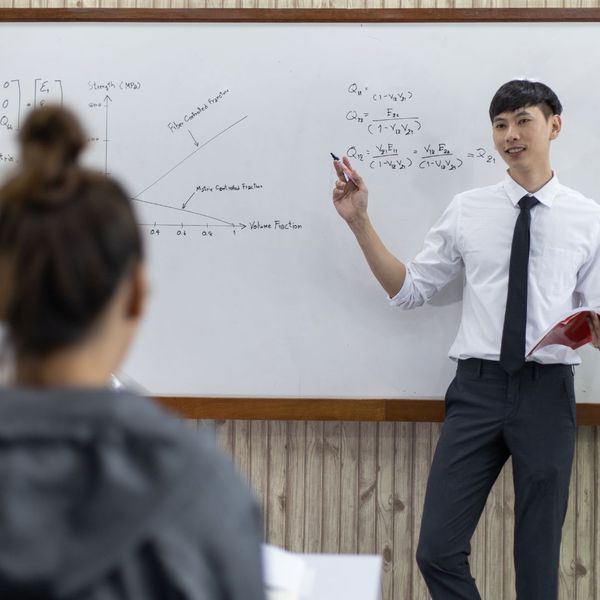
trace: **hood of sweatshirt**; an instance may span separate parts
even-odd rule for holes
[[[0,388],[0,589],[2,597],[44,598],[63,597],[84,588],[122,559],[152,526],[172,510],[184,488],[192,483],[193,463],[198,454],[191,435],[182,435],[182,425],[151,401],[125,391],[72,389],[39,390]]]

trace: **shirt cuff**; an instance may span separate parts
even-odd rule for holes
[[[391,306],[400,306],[404,304],[409,298],[411,294],[412,284],[412,277],[407,266],[405,279],[403,285],[397,294],[393,297],[388,296],[388,301]]]

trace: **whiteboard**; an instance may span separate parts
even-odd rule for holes
[[[593,166],[600,155],[600,138],[594,129],[597,111],[597,74],[600,69],[600,27],[594,23],[377,24],[3,23],[0,27],[0,50],[5,58],[0,71],[0,169],[6,173],[17,159],[13,136],[29,107],[58,100],[78,111],[91,137],[85,161],[121,180],[132,196],[145,237],[152,292],[146,319],[124,369],[128,377],[154,394],[208,396],[441,398],[456,367],[446,356],[458,326],[462,280],[449,285],[430,306],[406,312],[392,307],[370,273],[352,235],[333,208],[330,197],[334,180],[329,153],[349,154],[369,185],[371,218],[388,247],[401,259],[408,260],[420,249],[424,235],[456,192],[500,181],[505,168],[493,150],[487,108],[498,85],[516,77],[538,78],[554,88],[565,107],[563,132],[554,144],[553,161],[562,183],[595,198],[600,187],[600,171]],[[600,401],[600,381],[588,350],[577,381],[580,402]]]

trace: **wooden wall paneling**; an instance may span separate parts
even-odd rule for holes
[[[258,500],[263,515],[264,535],[266,540],[267,534],[267,524],[269,520],[269,515],[268,498],[270,486],[269,485],[269,476],[270,472],[269,463],[269,421],[250,421],[250,482],[253,490]]]
[[[268,426],[268,456],[267,460],[268,476],[267,506],[266,513],[267,520],[266,527],[267,531],[266,540],[270,543],[280,547],[286,547],[287,543],[286,534],[287,527],[286,523],[288,508],[288,427],[289,423],[284,421],[269,421]]]
[[[278,7],[278,1],[276,0],[257,0],[256,8],[274,8]],[[284,8],[284,6],[280,6],[280,8]]]
[[[577,464],[576,493],[574,500],[576,505],[576,529],[575,582],[577,599],[593,598],[594,590],[594,504],[596,500],[595,484],[595,441],[596,433],[594,427],[580,427],[577,436],[577,450],[575,459]]]
[[[358,553],[373,554],[377,552],[376,537],[377,502],[376,494],[377,490],[377,463],[378,423],[372,422],[362,422],[359,428],[359,451],[358,455],[359,475],[358,535]]]
[[[359,495],[359,470],[358,465],[359,443],[358,445],[360,422],[341,422],[341,438],[340,509],[340,553],[356,553],[358,549],[358,517]]]
[[[394,597],[398,600],[412,600],[413,577],[419,577],[418,573],[414,573],[415,561],[414,556],[416,548],[413,544],[413,528],[417,525],[413,518],[413,510],[414,506],[412,497],[414,460],[413,446],[415,423],[395,423],[394,481],[394,521],[393,544],[393,581]]]
[[[502,568],[503,588],[504,592],[503,596],[503,600],[513,600],[515,593],[515,575],[513,549],[514,543],[514,491],[513,480],[512,459],[509,458],[505,464],[502,472],[500,476],[503,480],[503,555]]]
[[[321,551],[327,553],[340,553],[340,525],[341,503],[341,422],[329,421],[323,423],[323,483],[322,532],[322,544]]]
[[[344,9],[349,7],[349,4],[350,0],[329,0],[328,4],[330,8],[337,9]],[[360,7],[361,9],[362,7],[362,3]]]
[[[417,8],[421,5],[419,0],[399,0],[395,5],[389,4],[389,8],[401,8],[406,9]],[[390,0],[391,3],[394,0]]]
[[[235,463],[239,471],[250,485],[251,479],[251,450],[250,421],[246,420],[237,420],[233,422],[233,455]]]
[[[234,460],[234,421],[228,420],[214,420],[213,424],[218,445]]]
[[[600,599],[600,574],[599,570],[600,566],[600,497],[598,491],[599,480],[598,469],[600,466],[600,436],[598,432],[598,428],[594,427],[596,435],[594,449],[594,467],[593,471],[594,487],[596,492],[594,504],[594,529],[592,535],[594,542],[594,588],[593,599]]]
[[[306,445],[306,422],[300,421],[289,421],[288,428],[287,493],[286,500],[286,547],[290,550],[300,552],[304,551],[305,503]]]
[[[359,552],[376,552],[384,557],[382,584],[383,600],[430,600],[414,560],[423,500],[432,452],[439,436],[440,424],[415,423],[269,422],[197,421],[189,426],[213,427],[218,442],[240,462],[240,454],[250,449],[250,468],[243,467],[263,505],[267,524],[267,541],[298,551]],[[559,580],[561,600],[600,600],[598,575],[600,538],[598,524],[597,467],[600,455],[600,443],[596,427],[579,427],[571,485],[571,495],[564,528]],[[512,465],[510,459],[492,489],[475,536],[472,555],[472,569],[483,597],[487,600],[514,600],[513,531],[514,527]],[[310,488],[322,484],[319,501]],[[250,441],[241,442],[246,435]]]
[[[471,553],[469,559],[470,569],[479,591],[482,596],[485,590],[485,572],[486,562],[485,558],[486,544],[486,523],[487,503],[481,515],[473,536],[471,542]]]
[[[559,596],[560,600],[576,600],[575,571],[576,541],[576,481],[578,473],[576,456],[574,461],[570,486],[568,507],[563,530],[560,559],[559,580]]]
[[[382,600],[430,600],[414,558],[430,461],[440,430],[440,424],[415,423],[299,422],[273,421],[269,422],[195,421],[190,426],[212,428],[220,445],[239,459],[250,447],[250,467],[243,467],[263,506],[268,541],[294,551],[361,552],[383,555]],[[599,514],[596,472],[600,457],[600,441],[596,427],[579,427],[571,484],[570,501],[564,528],[560,563],[559,600],[600,600],[598,571],[600,559]],[[475,535],[471,563],[482,597],[488,600],[515,600],[513,555],[514,495],[510,459],[492,489]],[[315,486],[322,490],[315,495],[311,488]]]
[[[304,527],[304,552],[311,553],[317,553],[321,551],[322,539],[323,485],[323,421],[309,421],[306,425],[306,463],[305,486],[305,513],[306,517]]]
[[[383,557],[382,578],[382,593],[385,598],[394,598],[393,588],[394,544],[394,485],[395,472],[394,467],[395,463],[394,456],[395,443],[394,428],[394,423],[383,422],[378,424],[377,464],[376,475],[377,479],[376,496],[377,507],[376,522],[376,553]]]
[[[415,423],[414,432],[413,469],[414,476],[412,494],[413,516],[413,547],[416,552],[417,547],[426,485],[432,457],[431,438],[431,423]],[[414,556],[412,562],[414,571],[417,576],[413,577],[412,600],[429,600],[429,595],[424,581],[419,573]]]

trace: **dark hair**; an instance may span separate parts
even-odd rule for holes
[[[0,318],[5,322],[9,339],[17,355],[40,356],[82,340],[111,298],[125,275],[143,256],[141,237],[130,199],[121,186],[101,173],[85,169],[78,165],[78,158],[85,145],[85,135],[76,117],[64,108],[48,106],[31,112],[20,131],[21,163],[18,171],[0,190]]]
[[[527,80],[513,80],[506,83],[500,87],[492,99],[489,110],[490,120],[493,121],[495,117],[504,112],[513,112],[518,109],[533,106],[539,106],[547,119],[554,115],[560,115],[562,111],[562,106],[556,94],[546,85],[540,82],[536,82]]]

